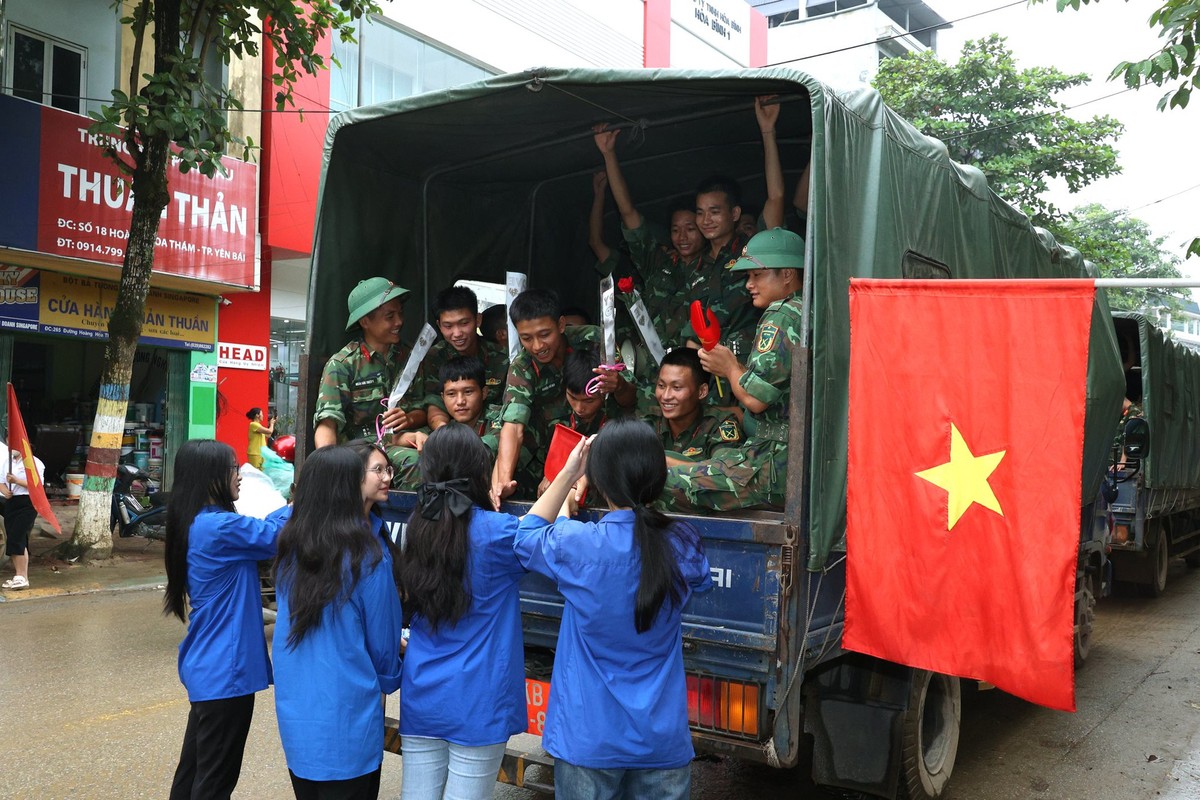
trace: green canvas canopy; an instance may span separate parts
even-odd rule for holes
[[[1143,416],[1150,423],[1150,449],[1143,468],[1143,483],[1147,489],[1196,490],[1200,485],[1200,460],[1196,455],[1200,442],[1200,353],[1174,341],[1141,314],[1130,312],[1113,312],[1114,325],[1125,346],[1131,348],[1131,360],[1141,369],[1131,369],[1130,376],[1140,385]]]
[[[809,537],[808,568],[821,570],[844,537],[849,336],[848,283],[851,276],[987,278],[1094,276],[1077,252],[1058,245],[990,191],[981,172],[951,162],[942,144],[921,134],[887,108],[871,89],[839,94],[793,68],[740,71],[542,69],[502,76],[458,88],[345,112],[333,118],[328,130],[309,297],[309,354],[316,368],[345,343],[345,298],[358,279],[381,274],[412,290],[405,333],[414,334],[433,293],[461,278],[502,283],[507,270],[527,272],[530,285],[555,288],[566,303],[593,306],[597,289],[586,235],[592,173],[603,166],[591,134],[598,122],[622,126],[617,151],[633,197],[647,220],[664,220],[673,199],[687,195],[704,175],[721,172],[742,182],[748,203],[761,202],[764,193],[762,143],[752,106],[755,95],[778,94],[782,104],[777,134],[789,190],[811,158],[811,191],[807,218],[805,312],[812,390],[806,519],[798,521]],[[1092,330],[1082,499],[1090,503],[1098,488],[1124,384],[1105,300],[1099,295]],[[615,213],[606,217],[608,243],[621,242]],[[793,463],[789,480],[803,480]],[[920,324],[920,320],[901,319],[896,326]]]

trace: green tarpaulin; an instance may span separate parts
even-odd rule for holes
[[[1143,468],[1144,486],[1149,489],[1195,489],[1200,486],[1200,459],[1196,456],[1200,443],[1200,354],[1172,340],[1142,315],[1129,312],[1114,312],[1113,317],[1117,332],[1130,350],[1131,377],[1141,386],[1143,415],[1150,425],[1150,449]]]
[[[777,131],[789,192],[811,154],[811,193],[808,217],[806,310],[813,375],[808,516],[809,568],[820,569],[844,535],[848,347],[848,282],[850,277],[1081,277],[1088,273],[1077,253],[1059,246],[991,193],[979,171],[951,163],[942,144],[924,136],[887,109],[873,90],[837,94],[805,74],[785,67],[737,72],[545,70],[502,76],[460,88],[346,112],[334,118],[329,128],[310,289],[310,357],[318,365],[345,343],[345,296],[360,278],[382,274],[413,290],[407,331],[415,331],[432,293],[464,277],[502,282],[505,270],[527,271],[531,285],[552,286],[569,302],[594,307],[596,290],[586,238],[592,173],[603,166],[590,129],[598,122],[624,125],[618,152],[632,193],[647,219],[665,218],[671,200],[687,195],[706,174],[724,173],[741,181],[750,204],[763,200],[762,145],[752,106],[755,94],[779,94],[784,102]],[[1082,497],[1094,498],[1120,404],[1123,381],[1106,305],[1100,299],[1093,330],[1089,393],[1089,424]],[[608,242],[621,242],[614,214],[609,214]],[[921,324],[917,319],[898,319],[897,327]]]

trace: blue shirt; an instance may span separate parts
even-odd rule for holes
[[[515,517],[475,507],[471,514],[466,582],[472,596],[467,613],[454,624],[442,623],[435,633],[420,614],[411,620],[401,692],[400,730],[403,735],[436,738],[468,747],[498,744],[527,728],[524,682],[524,660],[518,584],[525,571],[512,550],[518,522]]]
[[[212,505],[201,510],[189,527],[187,559],[188,570],[187,589],[190,607],[187,632],[179,648],[178,673],[192,703],[243,696],[267,688],[271,682],[271,670],[263,628],[262,604],[257,562],[274,557],[276,538],[283,522],[246,517]]]
[[[686,688],[682,657],[681,607],[693,593],[712,588],[708,562],[696,529],[680,524],[671,529],[671,541],[685,586],[680,607],[665,602],[649,630],[638,634],[633,621],[641,564],[634,536],[634,512],[616,509],[595,523],[560,518],[553,524],[531,514],[521,518],[514,551],[527,568],[555,580],[565,600],[555,656],[543,745],[552,755],[574,765],[592,768],[674,769],[687,765],[695,755],[688,728]]]
[[[309,629],[304,638],[293,650],[287,644],[290,628],[289,586],[285,583],[276,585],[278,612],[272,645],[276,676],[275,703],[280,736],[289,769],[300,778],[317,781],[346,780],[367,774],[382,766],[384,719],[381,694],[393,693],[400,685],[401,606],[393,575],[391,555],[385,544],[386,531],[380,518],[371,515],[370,527],[379,533],[381,557],[377,563],[363,560],[359,579],[348,595],[324,608],[319,626]],[[343,575],[344,587],[349,585],[350,573],[348,563]]]

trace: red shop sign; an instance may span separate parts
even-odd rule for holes
[[[43,106],[41,116],[38,218],[38,251],[119,265],[123,262],[132,208],[132,195],[114,164],[101,152],[108,138],[89,136],[87,118]],[[207,178],[196,171],[181,173],[174,158],[167,170],[169,201],[160,224],[155,254],[154,272],[232,285],[258,288],[255,259],[257,167],[227,156],[222,160],[229,174]],[[122,149],[124,141],[113,141]]]

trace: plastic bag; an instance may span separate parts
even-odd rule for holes
[[[262,447],[263,466],[262,471],[269,477],[275,488],[284,498],[290,498],[292,485],[294,481],[294,465],[286,461],[270,448]]]
[[[286,505],[287,501],[281,493],[277,490],[270,477],[246,462],[239,469],[242,478],[239,495],[239,499],[234,503],[237,513],[262,519],[274,511]]]

